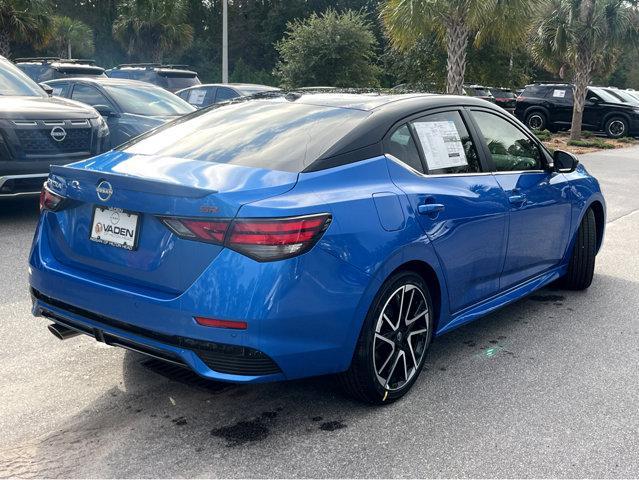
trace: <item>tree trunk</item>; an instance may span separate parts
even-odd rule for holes
[[[72,49],[71,42],[72,41],[68,40],[67,47],[67,51],[68,59],[72,59]]]
[[[0,55],[5,57],[9,59],[11,51],[10,44],[10,38],[8,32],[4,31],[0,31]]]
[[[446,92],[450,94],[463,95],[463,87],[466,64],[466,58],[469,30],[463,19],[456,17],[448,19],[446,23],[446,33],[445,37],[447,52],[447,81]]]
[[[591,36],[592,20],[594,13],[594,0],[582,0],[579,12],[579,20],[582,25],[583,30],[579,44],[577,46],[576,59],[574,67],[574,81],[575,87],[573,105],[570,140],[580,140],[584,108],[586,100],[587,88],[591,81],[592,70],[593,66],[591,42],[587,41]]]
[[[576,71],[575,74],[574,81],[575,85],[572,116],[570,140],[579,140],[581,137],[581,132],[584,108],[585,104],[588,84],[590,83],[590,69],[584,65],[581,69]]]

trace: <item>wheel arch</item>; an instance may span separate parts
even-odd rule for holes
[[[540,105],[532,105],[527,108],[524,112],[523,118],[524,117],[523,123],[524,122],[525,124],[527,116],[534,112],[539,112],[543,113],[546,118],[547,123],[552,123],[550,119],[550,114],[549,110],[545,107]]]
[[[442,290],[439,278],[433,267],[423,260],[410,260],[400,265],[391,272],[387,277],[388,278],[400,271],[410,271],[417,274],[426,282],[433,305],[434,313],[434,317],[433,319],[436,332],[440,320],[442,305]]]
[[[630,123],[631,123],[629,115],[628,115],[624,112],[609,112],[603,116],[601,122],[600,127],[602,131],[605,131],[606,123],[611,119],[615,117],[619,117],[623,119],[627,124],[628,128],[630,127]],[[627,131],[626,134],[628,133]]]

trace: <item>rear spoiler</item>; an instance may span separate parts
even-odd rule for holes
[[[51,175],[62,177],[68,183],[74,180],[86,181],[97,186],[101,181],[105,180],[111,182],[119,188],[135,191],[168,196],[179,196],[189,198],[201,198],[218,192],[214,190],[194,186],[178,184],[149,179],[142,177],[127,175],[123,175],[79,168],[71,166],[63,166],[51,165]]]

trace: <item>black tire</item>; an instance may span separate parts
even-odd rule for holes
[[[606,135],[610,138],[620,138],[626,136],[628,132],[628,123],[626,119],[622,117],[612,117],[606,121],[604,130]]]
[[[591,284],[593,279],[596,253],[596,222],[593,210],[589,209],[584,216],[577,232],[576,237],[567,272],[560,282],[561,287],[572,290],[583,290],[588,288]]]
[[[350,368],[337,376],[346,393],[358,400],[368,403],[381,405],[391,403],[399,399],[409,391],[421,372],[432,337],[433,327],[433,311],[431,298],[426,284],[420,276],[410,271],[400,271],[389,278],[382,286],[373,301],[362,327]],[[393,324],[384,320],[383,313],[397,319],[397,328],[393,330]],[[408,307],[404,307],[400,295],[405,299],[410,296]],[[416,320],[408,325],[407,318],[415,316]],[[426,307],[426,312],[422,317],[418,314]],[[408,378],[406,374],[409,363],[411,365]],[[381,363],[380,368],[376,367],[377,362]],[[425,328],[426,332],[416,333]],[[400,329],[405,329],[403,336]],[[391,314],[399,312],[396,317]],[[384,380],[383,375],[389,376]]]
[[[540,131],[546,129],[548,125],[548,121],[546,115],[542,111],[537,110],[530,112],[526,115],[526,124],[531,130],[535,130]]]

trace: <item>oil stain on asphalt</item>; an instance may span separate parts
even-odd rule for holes
[[[320,425],[320,430],[332,432],[333,431],[345,428],[347,427],[347,425],[339,421],[327,421],[329,422],[325,422]]]

